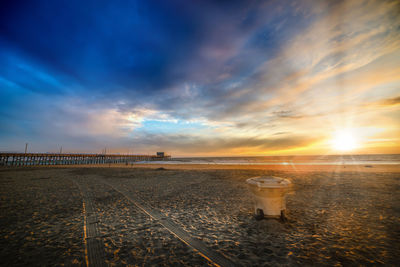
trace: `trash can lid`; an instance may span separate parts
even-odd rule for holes
[[[255,177],[247,179],[246,181],[249,185],[256,186],[260,188],[285,188],[287,187],[292,183],[288,180],[283,178],[271,176],[258,176],[260,177]]]

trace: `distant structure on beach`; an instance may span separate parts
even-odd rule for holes
[[[88,164],[100,164],[123,163],[127,164],[139,161],[153,161],[168,160],[172,157],[162,152],[157,152],[156,155],[130,155],[108,154],[78,154],[56,153],[0,153],[0,166],[23,166],[46,165],[65,165]]]

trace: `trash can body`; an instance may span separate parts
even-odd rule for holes
[[[254,206],[255,214],[259,215],[261,211],[264,216],[269,217],[280,217],[281,215],[286,209],[285,192],[286,194],[287,189],[291,184],[289,180],[277,177],[269,176],[265,177],[256,177],[245,180],[254,198]]]

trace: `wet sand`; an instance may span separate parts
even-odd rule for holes
[[[398,165],[390,166],[313,166],[290,168],[294,166],[226,165],[148,165],[93,166],[76,167],[0,169],[1,222],[0,239],[2,266],[85,265],[87,250],[84,229],[84,197],[78,185],[84,186],[91,192],[99,233],[97,237],[103,243],[104,261],[107,265],[174,266],[208,266],[213,264],[171,233],[158,221],[151,218],[114,188],[123,188],[127,194],[142,201],[154,210],[158,211],[207,247],[241,266],[352,265],[396,265],[400,249],[400,174]],[[288,221],[283,223],[273,219],[257,221],[253,217],[252,198],[244,182],[247,178],[264,174],[281,176],[290,180],[293,185],[287,197],[287,211]]]
[[[231,164],[157,164],[133,163],[135,164],[100,164],[78,165],[68,165],[40,166],[43,168],[49,167],[54,168],[97,168],[101,167],[106,168],[149,168],[154,169],[161,168],[179,170],[206,170],[210,169],[227,170],[264,170],[292,172],[400,172],[400,164],[355,165],[290,165],[292,164],[284,165],[279,164],[275,165],[270,164],[266,165],[256,164],[250,165],[242,164],[239,165]]]

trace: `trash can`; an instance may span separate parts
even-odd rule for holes
[[[254,204],[256,219],[261,219],[265,217],[270,218],[280,218],[284,219],[285,215],[286,205],[285,198],[285,194],[287,190],[291,183],[289,180],[277,177],[271,176],[264,176],[262,177],[255,177],[247,179],[246,182],[248,184],[249,188],[255,199]]]

